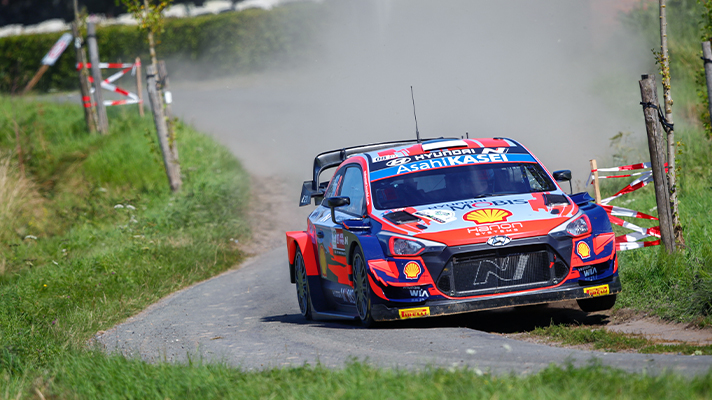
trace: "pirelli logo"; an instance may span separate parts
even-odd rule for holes
[[[606,284],[606,285],[595,286],[586,288],[584,288],[584,293],[587,294],[592,297],[601,296],[610,294],[609,287],[610,286]]]
[[[430,311],[429,307],[422,307],[418,308],[403,309],[399,310],[399,315],[401,319],[415,318],[428,316],[430,315]]]

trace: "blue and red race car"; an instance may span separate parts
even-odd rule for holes
[[[393,142],[352,147],[319,154],[314,160],[313,179],[303,183],[300,206],[309,205],[313,199],[317,207],[308,218],[306,231],[286,232],[291,282],[295,283],[301,313],[307,318],[332,318],[359,319],[367,327],[374,322],[461,313],[479,310],[577,299],[580,309],[588,312],[609,309],[615,304],[617,293],[621,290],[613,232],[607,213],[586,193],[567,195],[555,181],[571,181],[570,170],[556,171],[552,176],[524,146],[509,138],[466,139],[442,139]],[[339,167],[329,182],[319,183],[323,170]]]

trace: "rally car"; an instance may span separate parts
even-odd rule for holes
[[[586,193],[567,195],[556,181],[571,181],[571,172],[566,170],[549,173],[534,155],[515,140],[506,138],[468,139],[439,139],[371,144],[325,152],[315,158],[311,181],[304,182],[299,206],[309,205],[313,200],[317,207],[308,217],[306,231],[286,232],[290,279],[295,284],[300,311],[306,319],[325,318],[359,319],[367,327],[375,322],[461,313],[495,308],[575,300],[583,311],[590,312],[612,308],[621,289],[613,230],[606,212]],[[337,167],[329,182],[319,182],[321,172]]]

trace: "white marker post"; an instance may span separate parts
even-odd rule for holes
[[[32,79],[27,84],[22,93],[23,95],[33,88],[49,67],[55,64],[57,60],[68,46],[68,45],[72,40],[73,36],[69,33],[64,33],[45,56],[42,60],[42,65]]]

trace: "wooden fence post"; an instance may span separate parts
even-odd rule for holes
[[[600,185],[599,180],[599,176],[597,168],[597,163],[595,159],[591,159],[590,162],[591,170],[593,174],[593,183],[596,203],[599,204],[601,203]]]
[[[175,129],[172,111],[172,94],[170,90],[168,73],[166,68],[165,61],[161,60],[158,63],[158,74],[160,82],[160,91],[163,95],[165,116],[166,117],[168,132],[169,144],[176,160],[178,158],[177,147],[174,146],[175,140]]]
[[[661,239],[668,253],[672,253],[675,249],[674,235],[672,223],[672,218],[669,200],[669,194],[665,170],[665,154],[663,144],[662,129],[658,115],[658,104],[657,89],[655,79],[655,75],[642,75],[641,79],[639,82],[647,133],[650,157],[655,190],[658,215],[660,225]]]
[[[707,91],[709,103],[710,118],[710,122],[712,125],[712,46],[710,41],[706,41],[702,43],[703,56],[707,87]]]
[[[141,62],[139,56],[135,60],[136,70],[135,75],[136,73],[136,79],[137,95],[139,99],[138,108],[139,106],[139,113],[140,117],[144,117],[145,113],[144,112],[144,102],[142,89],[141,74],[142,76],[141,69]]]
[[[159,142],[170,187],[173,192],[179,191],[182,184],[180,173],[180,166],[177,157],[177,152],[175,155],[171,150],[171,146],[169,142],[167,126],[162,101],[158,90],[156,77],[157,73],[155,65],[148,65],[146,68],[147,73],[146,82],[149,100],[155,123]]]
[[[82,100],[87,128],[90,133],[94,133],[96,130],[94,107],[92,100],[88,78],[89,74],[86,65],[86,58],[82,44],[82,40],[77,21],[72,22],[72,30],[74,38],[75,49],[77,64],[81,66],[78,69],[78,75]]]
[[[101,75],[99,55],[98,47],[96,37],[96,31],[95,24],[91,22],[87,23],[88,43],[92,75],[94,82],[94,95],[97,113],[97,128],[100,133],[104,134],[108,134],[108,119],[105,106],[104,104],[101,83],[103,80]]]

